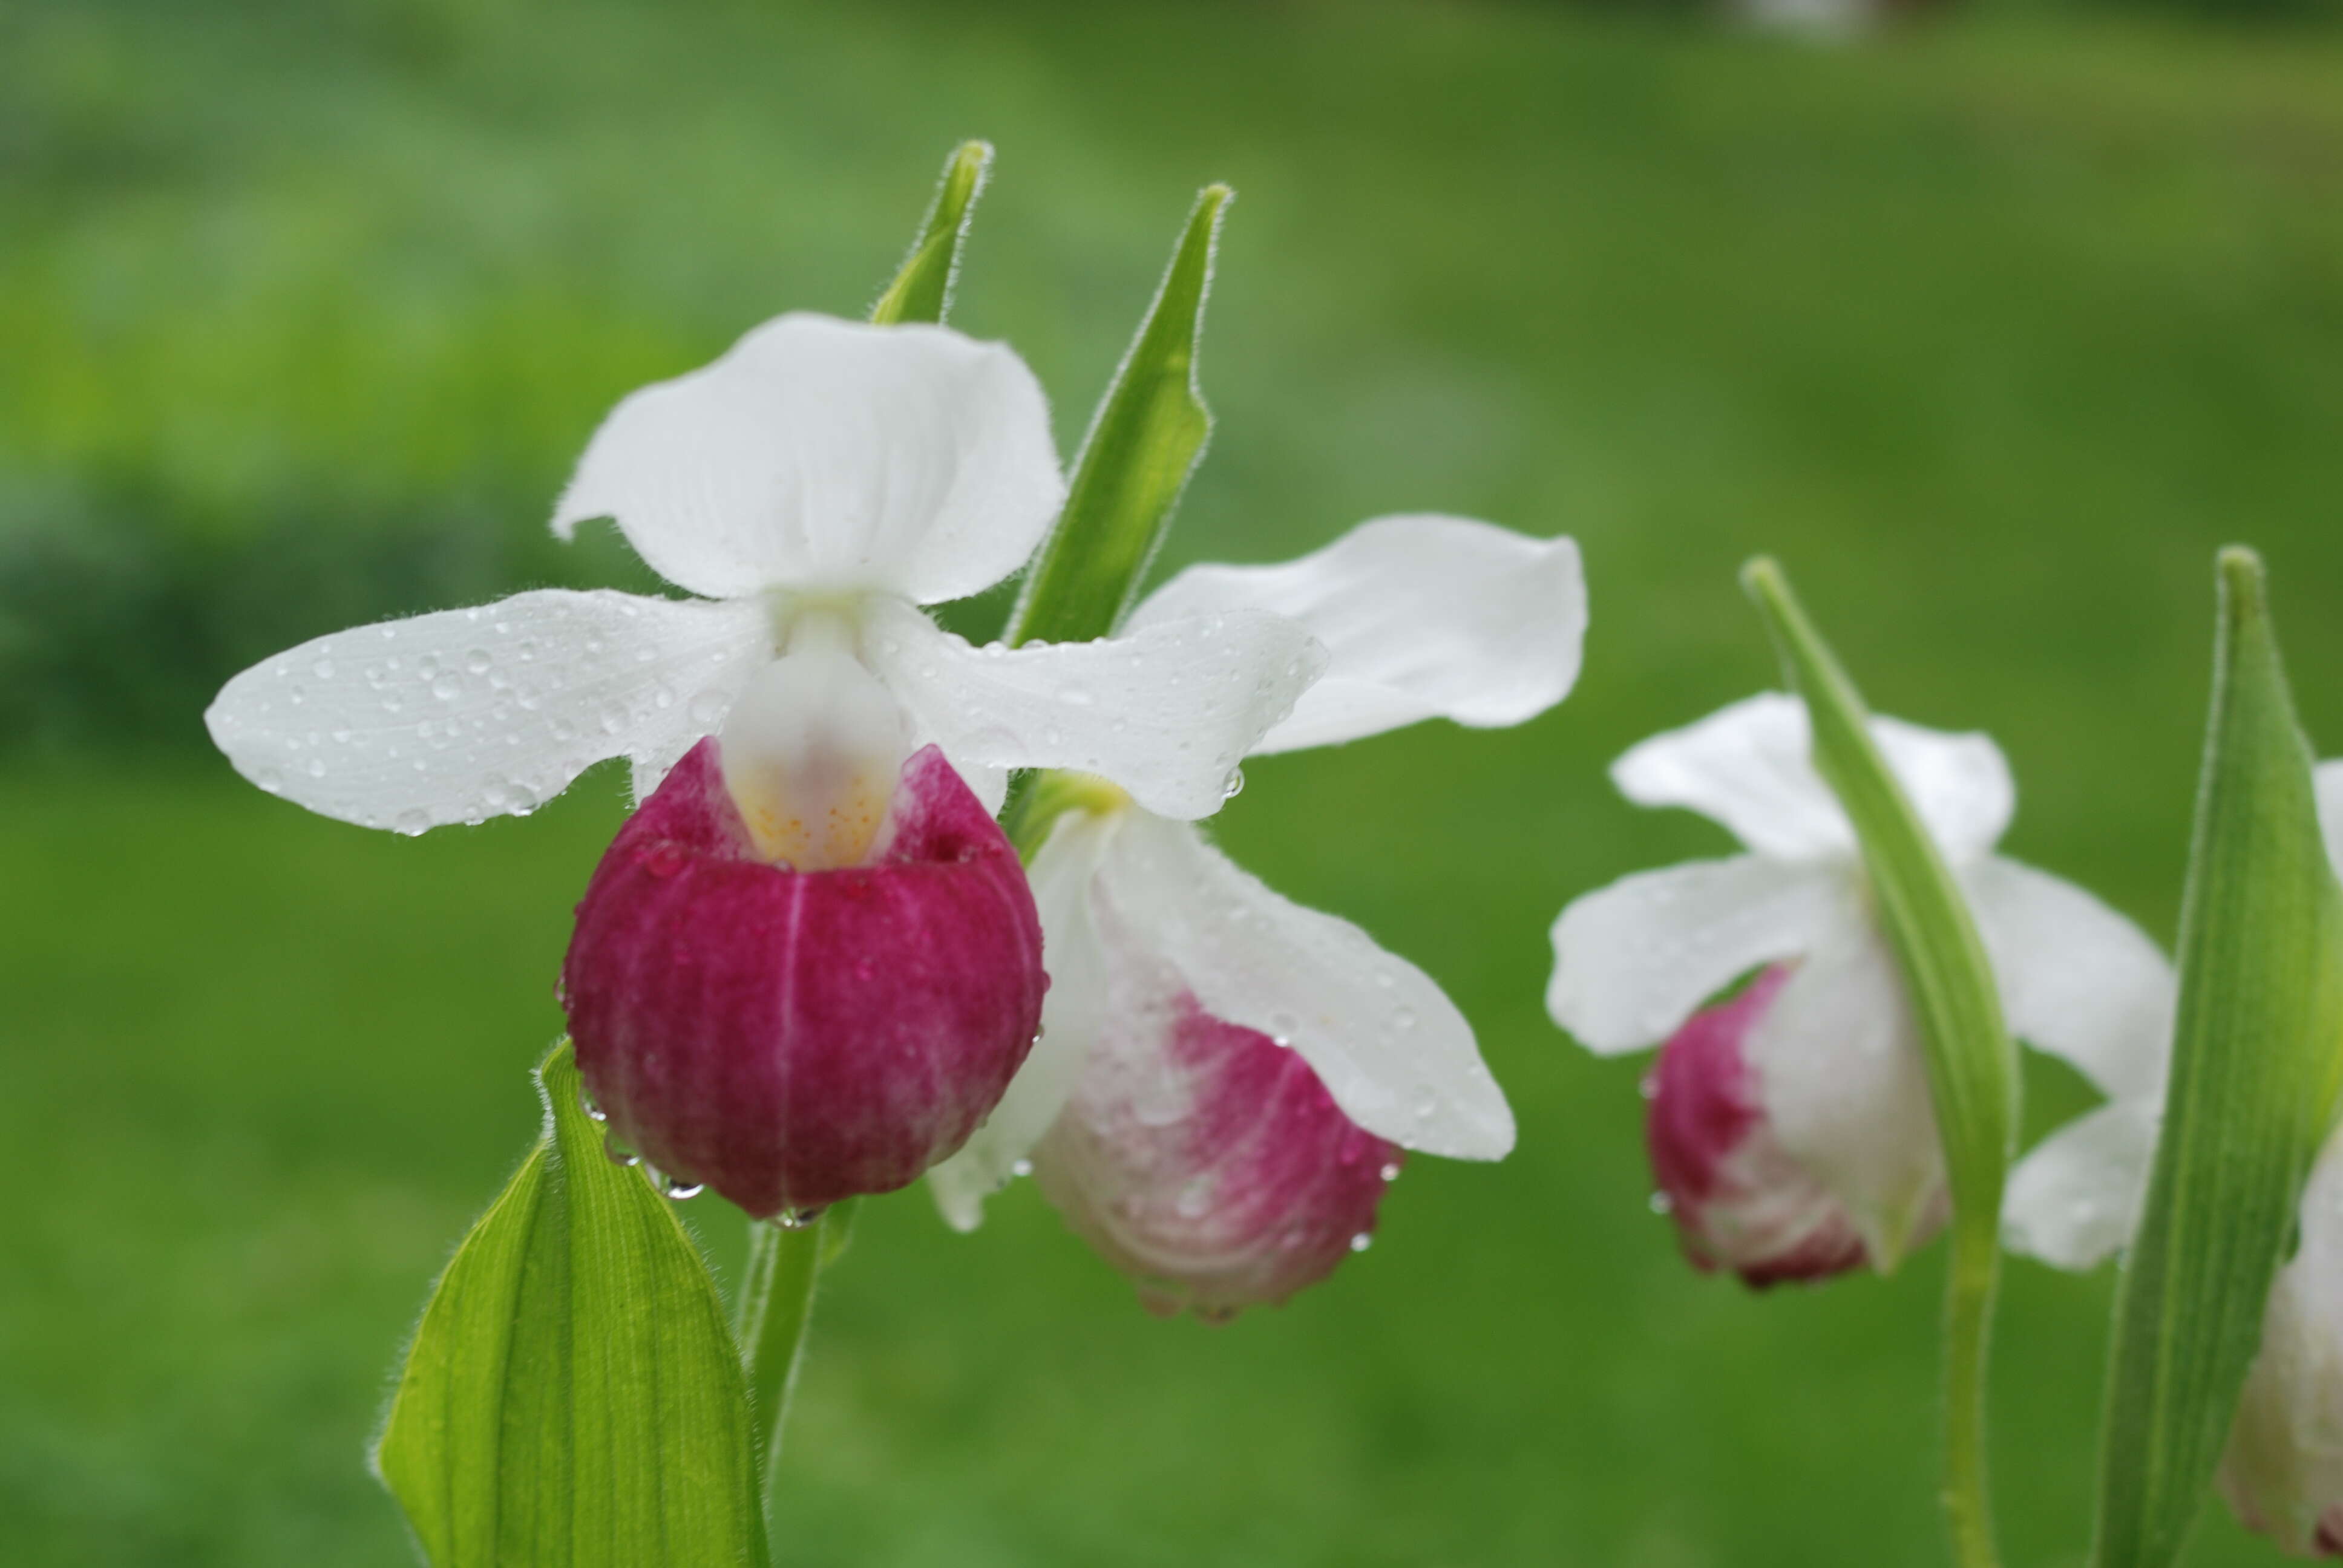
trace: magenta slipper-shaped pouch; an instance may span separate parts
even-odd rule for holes
[[[1035,1040],[1045,987],[1038,917],[1016,854],[984,808],[932,745],[903,761],[890,790],[849,788],[765,796],[779,804],[744,814],[741,799],[759,800],[755,777],[719,765],[729,731],[694,747],[618,835],[588,884],[564,969],[565,1001],[584,1079],[617,1140],[677,1182],[707,1184],[757,1218],[811,1211],[850,1196],[901,1188],[960,1146],[998,1102]],[[810,792],[823,808],[829,829],[789,816]]]
[[[1404,1157],[1399,1147],[1364,1131],[1345,1116],[1302,1055],[1264,1033],[1215,1018],[1182,986],[1151,988],[1142,983],[1112,986],[1115,1010],[1064,1111],[1034,1151],[1033,1168],[1044,1194],[1103,1259],[1138,1282],[1143,1304],[1166,1315],[1188,1308],[1207,1318],[1224,1318],[1249,1305],[1278,1302],[1327,1275],[1347,1254],[1368,1245],[1380,1200]]]
[[[1752,1287],[1821,1279],[1853,1269],[1866,1261],[1865,1243],[1840,1201],[1785,1150],[1769,1122],[1745,1046],[1793,971],[1788,965],[1774,965],[1730,1000],[1694,1014],[1664,1046],[1644,1085],[1650,1101],[1645,1136],[1658,1189],[1654,1201],[1674,1218],[1690,1261],[1704,1270],[1730,1268]]]

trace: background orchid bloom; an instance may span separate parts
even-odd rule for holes
[[[980,649],[938,628],[918,607],[975,593],[1020,569],[1064,496],[1041,387],[1013,351],[933,326],[875,327],[794,313],[759,326],[711,365],[624,398],[593,437],[553,518],[565,538],[585,519],[610,516],[646,563],[696,599],[548,589],[319,638],[258,664],[230,680],[206,715],[214,740],[249,779],[347,822],[405,831],[531,810],[599,759],[628,757],[639,799],[698,739],[719,729],[747,687],[799,643],[826,651],[842,680],[866,671],[900,711],[904,751],[932,741],[990,809],[998,809],[1010,767],[1074,767],[1111,779],[1154,810],[1192,818],[1217,808],[1229,769],[1316,672],[1306,632],[1272,616],[1241,611],[1161,623],[1113,642]]]
[[[2242,1522],[2298,1556],[2343,1556],[2343,1133],[2336,1133],[2323,1149],[2300,1202],[2298,1248],[2278,1275],[2265,1311],[2258,1356],[2249,1373],[2219,1473],[2220,1489]],[[2320,764],[2316,774],[2318,814],[2329,859],[2343,876],[2343,760]]]
[[[1650,1078],[1649,1137],[1660,1192],[1696,1263],[1733,1268],[1753,1284],[1828,1274],[1865,1261],[1885,1270],[1942,1221],[1948,1201],[1919,1040],[1896,961],[1873,916],[1853,828],[1810,762],[1806,710],[1795,698],[1766,693],[1632,748],[1612,769],[1617,788],[1638,805],[1690,807],[1732,829],[1747,853],[1634,875],[1572,902],[1552,930],[1557,960],[1546,999],[1554,1020],[1599,1055],[1663,1046]],[[2015,1034],[2077,1066],[2111,1101],[2046,1140],[2015,1171],[2004,1213],[2013,1244],[2076,1266],[2102,1255],[2128,1235],[2143,1187],[2168,1045],[2174,982],[2161,953],[2135,926],[2074,885],[1993,853],[2015,808],[2014,786],[2000,751],[1985,735],[1949,735],[1880,717],[1873,735],[1971,901]],[[1702,1003],[1754,970],[1757,980],[1733,1000],[1702,1011]]]
[[[1383,1191],[1409,1149],[1459,1158],[1497,1159],[1513,1146],[1513,1121],[1462,1015],[1431,979],[1347,921],[1288,902],[1226,859],[1195,830],[1110,789],[1079,787],[1030,869],[1053,981],[1044,1010],[1044,1036],[990,1122],[932,1175],[940,1205],[958,1228],[977,1224],[983,1198],[1029,1161],[1045,1193],[1110,1261],[1140,1280],[1151,1305],[1216,1314],[1287,1296],[1367,1242]],[[1353,739],[1436,716],[1483,728],[1519,723],[1559,701],[1576,678],[1587,612],[1579,555],[1571,539],[1536,540],[1465,518],[1422,516],[1372,520],[1316,553],[1276,567],[1199,566],[1181,573],[1138,608],[1133,636],[1202,615],[1270,609],[1310,628],[1331,654],[1325,673],[1253,749],[1262,755]]]

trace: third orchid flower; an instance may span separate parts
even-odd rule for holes
[[[1633,875],[1573,902],[1556,922],[1549,1011],[1584,1045],[1602,1055],[1661,1047],[1650,1077],[1649,1142],[1660,1193],[1695,1262],[1732,1269],[1754,1284],[1828,1275],[1865,1262],[1887,1270],[1945,1220],[1945,1175],[1914,1017],[1894,955],[1873,912],[1852,827],[1811,764],[1805,709],[1796,699],[1768,693],[1634,747],[1614,766],[1614,782],[1635,804],[1695,809],[1735,832],[1745,854]],[[1984,939],[2014,1034],[2071,1062],[2110,1102],[2046,1140],[2015,1171],[2003,1219],[2012,1243],[2072,1267],[2097,1260],[2127,1237],[2145,1178],[2168,1043],[2173,984],[2164,958],[2138,929],[2077,886],[1993,852],[2015,809],[2015,787],[2000,751],[1986,736],[1945,734],[1882,717],[1873,735],[1966,893]],[[1712,1000],[1739,979],[1755,976],[1735,997]]]

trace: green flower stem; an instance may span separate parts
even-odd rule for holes
[[[737,1330],[748,1379],[755,1441],[768,1479],[773,1472],[810,1319],[816,1288],[825,1260],[829,1218],[795,1230],[762,1221],[752,1225],[750,1255]]]
[[[1946,1326],[1946,1381],[1943,1500],[1956,1560],[1964,1568],[1992,1568],[1996,1559],[1986,1481],[1986,1380],[1999,1259],[1999,1214],[2017,1118],[2018,1069],[1991,969],[1966,900],[1922,821],[1875,745],[1861,695],[1795,598],[1776,564],[1761,558],[1744,568],[1743,583],[1760,610],[1810,718],[1814,765],[1840,801],[1855,831],[1878,916],[1894,949],[1922,1035],[1932,1104],[1943,1145],[1954,1210]]]

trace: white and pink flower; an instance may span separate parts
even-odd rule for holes
[[[1109,1261],[1136,1277],[1150,1305],[1216,1316],[1291,1295],[1368,1241],[1383,1190],[1408,1151],[1492,1160],[1512,1148],[1513,1121],[1462,1014],[1429,977],[1343,920],[1294,905],[1228,860],[1195,830],[1109,786],[1071,786],[1076,803],[1058,817],[1030,869],[1053,975],[1042,1039],[989,1123],[932,1175],[940,1206],[957,1227],[973,1227],[985,1197],[1029,1162],[1044,1192]],[[1325,674],[1252,749],[1258,755],[1332,744],[1440,716],[1479,727],[1517,724],[1559,701],[1575,679],[1586,616],[1577,549],[1456,518],[1402,516],[1368,522],[1314,555],[1271,568],[1190,568],[1145,601],[1131,618],[1133,635],[1202,616],[1272,612],[1309,628],[1330,654]]]
[[[1557,961],[1546,1000],[1555,1021],[1600,1055],[1662,1048],[1650,1079],[1649,1139],[1661,1196],[1695,1263],[1731,1268],[1753,1284],[1825,1276],[1865,1262],[1886,1270],[1944,1222],[1948,1200],[1919,1040],[1896,960],[1875,920],[1853,827],[1811,764],[1805,709],[1793,697],[1767,694],[1634,747],[1613,767],[1614,782],[1634,803],[1698,809],[1734,831],[1748,852],[1631,876],[1571,903],[1553,929]],[[2076,1066],[2110,1101],[2046,1140],[2014,1171],[2003,1215],[2010,1244],[2070,1267],[2087,1266],[2128,1237],[2142,1191],[2167,1059],[2174,987],[2163,956],[2136,927],[2075,886],[1992,852],[2014,811],[2015,789],[1998,749],[1984,735],[1949,735],[1877,718],[1873,734],[1966,895],[1988,951],[2013,1033]],[[1738,996],[1710,1005],[1720,990],[1753,975]]]
[[[554,515],[558,533],[610,516],[644,560],[693,599],[548,590],[318,638],[238,675],[206,715],[216,744],[255,782],[327,816],[406,832],[533,809],[599,759],[627,757],[642,809],[613,845],[589,889],[564,977],[580,1067],[613,1124],[672,1176],[708,1181],[758,1214],[901,1185],[953,1148],[990,1111],[1031,1047],[1044,980],[1031,894],[991,818],[1012,768],[1076,768],[1109,779],[1152,811],[1190,818],[1216,809],[1240,757],[1291,709],[1324,659],[1304,627],[1237,605],[1156,620],[1123,638],[1078,645],[976,648],[939,628],[920,607],[980,591],[1023,566],[1065,495],[1041,389],[1012,351],[932,326],[875,327],[792,314],[759,326],[709,367],[626,397],[596,433]]]

